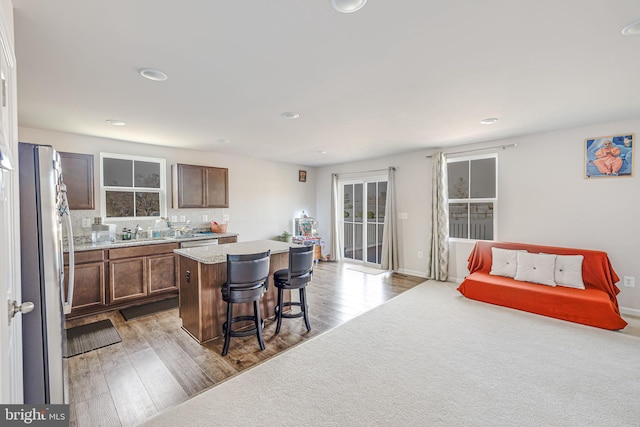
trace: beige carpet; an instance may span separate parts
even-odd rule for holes
[[[623,333],[608,331],[473,301],[459,295],[452,284],[427,282],[356,318],[239,375],[175,407],[168,409],[147,421],[146,426],[273,426],[288,425],[343,426],[638,426],[640,421],[640,338]]]

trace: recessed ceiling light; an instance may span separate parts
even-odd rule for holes
[[[343,13],[351,13],[357,11],[362,8],[366,4],[367,0],[331,0],[331,4],[336,11]]]
[[[224,139],[219,139],[218,142],[222,144],[228,144],[232,142],[228,139],[226,139],[222,138]]]
[[[487,125],[492,124],[494,124],[499,121],[498,120],[497,118],[488,118],[481,120],[480,123],[483,124]]]
[[[295,112],[284,112],[280,115],[284,118],[287,119],[296,119],[300,117],[300,114]]]
[[[117,126],[123,126],[127,124],[123,121],[111,119],[107,120],[106,121],[106,122],[112,125]]]
[[[328,152],[325,150],[321,150],[316,152],[319,154],[325,154]]]
[[[168,76],[164,73],[158,70],[148,68],[144,68],[139,70],[139,74],[143,77],[150,80],[157,81],[162,81],[167,80]]]
[[[621,32],[624,35],[636,35],[640,34],[640,18],[624,27]]]

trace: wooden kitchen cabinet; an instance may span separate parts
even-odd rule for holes
[[[178,293],[177,256],[172,252],[179,247],[179,243],[162,243],[150,245],[142,245],[100,250],[92,250],[75,252],[75,287],[71,314],[67,315],[68,319],[154,301],[170,297]],[[65,281],[65,293],[68,286],[68,254],[64,253]]]
[[[94,164],[93,155],[63,152],[59,152],[61,161],[63,177],[67,190],[67,196],[70,209],[74,210],[79,209],[95,209],[94,194]]]
[[[235,243],[237,242],[237,236],[232,236],[228,237],[222,237],[218,238],[218,244],[222,244]]]
[[[177,292],[176,270],[177,272],[176,259],[173,250],[180,246],[176,243],[146,245],[113,249],[109,250],[109,279],[110,303],[117,303],[132,300],[138,300],[161,293],[172,292]]]
[[[173,164],[172,171],[173,208],[229,208],[228,173],[228,168],[223,168],[181,164]]]
[[[110,302],[119,302],[125,300],[143,297],[147,295],[146,257],[138,257],[138,258],[115,260],[110,261]]]
[[[176,279],[176,272],[177,268],[176,261],[176,255],[172,253],[170,254],[158,255],[147,257],[148,294],[150,295],[169,290],[174,290],[178,289],[178,282]]]
[[[78,252],[75,254],[74,285],[74,289],[72,307],[72,311],[80,311],[104,307],[106,304],[105,279],[104,258],[104,251],[100,250],[93,251]],[[65,289],[65,294],[68,288],[69,269],[68,266],[68,254],[65,254],[64,259]]]

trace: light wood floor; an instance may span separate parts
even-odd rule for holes
[[[68,359],[71,426],[85,427],[110,426],[134,426],[163,409],[176,405],[230,377],[317,335],[337,326],[423,282],[423,278],[387,273],[373,275],[351,270],[348,264],[323,262],[315,266],[313,282],[306,288],[312,330],[307,332],[302,319],[284,319],[280,335],[274,335],[275,325],[272,319],[266,319],[264,331],[266,350],[260,351],[256,337],[232,338],[229,353],[225,358],[221,356],[223,340],[217,339],[204,345],[199,344],[181,329],[181,321],[175,309],[126,322],[118,311],[68,321],[66,328],[110,318],[122,337],[122,342],[77,356]],[[292,296],[297,300],[297,291]]]

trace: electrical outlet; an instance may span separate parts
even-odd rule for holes
[[[170,219],[171,222],[175,222],[174,223],[178,221],[178,219],[176,215],[172,215]]]
[[[227,214],[223,214],[223,222],[228,222],[229,220],[229,215]]]
[[[417,254],[418,259],[422,259],[424,258],[424,254],[423,251],[418,251]]]
[[[208,222],[208,215],[204,214],[206,215],[202,215],[202,222]]]
[[[184,215],[180,215],[179,220],[181,222],[186,222],[186,216]]]
[[[90,218],[82,218],[82,226],[83,228],[87,228],[91,226],[91,222]]]
[[[400,212],[402,213],[398,213],[398,219],[400,219],[404,220],[408,219],[408,213],[404,213]]]
[[[635,277],[629,276],[624,276],[623,281],[624,286],[627,287],[635,287]]]

